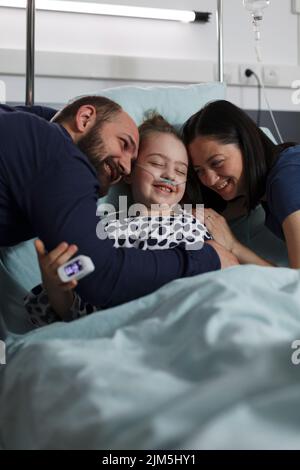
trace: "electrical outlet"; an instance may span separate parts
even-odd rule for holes
[[[249,69],[256,73],[258,76],[259,74],[259,69],[257,65],[249,64],[241,64],[239,67],[239,83],[242,85],[257,85],[257,81],[256,76],[252,75],[248,78],[245,74],[246,70]]]
[[[263,69],[263,81],[266,86],[274,86],[278,85],[279,81],[279,79],[280,71],[278,67],[268,66],[264,66]]]

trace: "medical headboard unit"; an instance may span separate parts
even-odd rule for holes
[[[26,32],[27,30],[26,45],[26,105],[34,105],[34,78],[35,74],[34,67],[35,43],[35,0],[27,0],[27,16],[26,14],[27,24]],[[217,9],[216,13],[217,27],[218,55],[218,80],[223,83],[224,75],[223,39],[223,0],[217,0]],[[194,21],[208,21],[209,14],[205,13],[196,12],[195,19]]]

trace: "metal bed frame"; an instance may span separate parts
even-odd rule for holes
[[[35,45],[35,0],[27,0],[27,21],[26,44],[26,100],[25,98],[26,105],[34,105],[34,84],[35,72],[34,67]],[[223,39],[223,0],[217,0],[217,9],[216,13],[217,21],[217,30],[218,52],[218,81],[223,82],[224,80],[224,62]]]

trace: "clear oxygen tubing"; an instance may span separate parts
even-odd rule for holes
[[[178,186],[184,184],[186,184],[187,180],[187,179],[181,182],[176,182],[167,178],[161,178],[161,177],[157,179],[155,175],[149,170],[142,165],[137,163],[135,163],[135,166],[137,166],[141,168],[145,171],[149,173],[157,183],[165,183],[170,185],[176,188]],[[121,211],[110,212],[110,213],[105,216],[108,218],[114,216],[115,216],[122,213],[126,213],[127,212],[123,210]]]
[[[256,58],[257,62],[259,66],[258,74],[262,89],[264,98],[272,120],[275,129],[279,138],[280,143],[283,143],[283,139],[278,127],[277,123],[270,105],[261,72],[262,68],[262,60],[261,43],[260,24],[263,17],[262,10],[270,4],[270,0],[243,0],[244,7],[252,13],[253,21],[254,39],[254,43]]]
[[[137,166],[141,168],[145,171],[149,173],[153,178],[153,179],[157,181],[157,183],[165,183],[175,187],[184,184],[186,184],[187,180],[187,179],[181,182],[176,182],[167,178],[163,178],[161,177],[158,179],[156,179],[156,176],[149,170],[142,165],[137,163],[134,165]]]

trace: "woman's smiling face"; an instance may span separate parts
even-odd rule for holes
[[[196,137],[187,147],[191,157],[193,167],[201,183],[217,193],[225,200],[231,200],[245,193],[245,187],[243,179],[243,160],[241,151],[236,144],[223,144],[211,137],[203,136]]]

